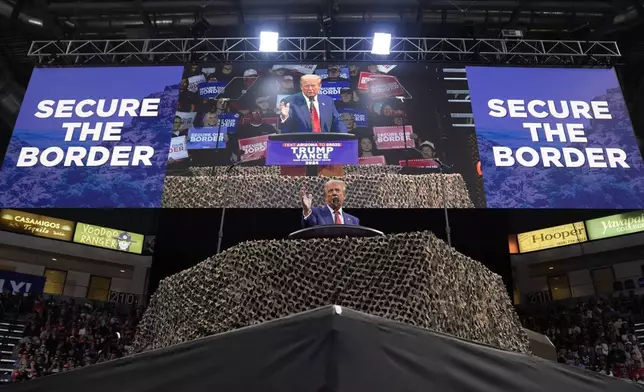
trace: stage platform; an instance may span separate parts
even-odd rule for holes
[[[162,280],[139,326],[133,349],[138,352],[159,348],[276,319],[331,304],[335,304],[389,319],[522,353],[529,353],[529,340],[519,321],[501,277],[493,273],[480,263],[459,253],[428,231],[374,237],[297,240],[278,240],[245,242],[210,258],[191,268]]]
[[[313,204],[323,204],[322,196],[324,183],[330,178],[324,177],[312,177],[280,176],[278,167],[237,167],[227,173],[225,167],[191,169],[190,176],[167,175],[165,179],[162,207],[168,208],[300,208],[301,204],[299,197],[300,187],[305,186],[314,197]],[[401,168],[397,166],[345,166],[345,175],[342,179],[347,183],[348,195],[345,203],[348,208],[442,208],[446,202],[447,208],[473,208],[465,182],[460,174],[445,174],[437,173],[412,175],[400,174]],[[442,199],[446,194],[446,201]]]
[[[641,385],[535,357],[501,350],[488,346],[354,311],[340,306],[332,305],[252,326],[181,344],[30,381],[7,385],[4,390],[16,392],[86,391],[99,392],[191,392],[212,390],[230,392],[441,392],[448,391],[543,392],[635,392],[644,390]]]

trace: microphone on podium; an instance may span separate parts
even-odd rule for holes
[[[450,169],[453,167],[444,163],[438,158],[431,158],[440,165],[438,166]]]
[[[334,196],[332,199],[332,203],[334,207],[338,207],[339,205],[339,200],[338,196]]]

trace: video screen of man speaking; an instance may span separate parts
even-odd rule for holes
[[[179,139],[193,123],[199,127],[201,120],[213,119],[212,112],[223,119],[227,115],[240,115],[237,129],[228,129],[224,137],[227,141],[225,148],[196,151],[174,147],[170,169],[180,166],[184,168],[218,166],[226,166],[242,161],[245,166],[265,166],[265,148],[268,135],[276,133],[327,132],[355,134],[362,141],[360,151],[362,159],[359,164],[372,165],[398,165],[402,159],[425,159],[418,150],[411,148],[405,149],[405,143],[395,142],[409,137],[417,148],[425,141],[435,145],[437,155],[443,152],[435,141],[440,139],[440,128],[432,123],[433,119],[426,110],[420,109],[422,96],[430,90],[424,87],[415,70],[406,65],[320,64],[262,64],[226,63],[223,67],[219,65],[187,65],[179,92],[176,134],[176,145],[180,146],[183,141]],[[414,100],[399,100],[392,94],[403,91],[405,96],[414,95]],[[255,129],[271,127],[271,131],[247,132],[249,123]],[[382,82],[375,94],[369,89],[372,81]],[[381,92],[383,86],[393,89],[390,94]],[[433,102],[428,96],[425,102]]]
[[[280,103],[280,109],[281,129],[283,133],[322,132],[349,133],[335,106],[333,98],[320,93],[322,86],[322,80],[320,75],[312,75],[305,75],[300,78],[301,93],[294,94],[285,98]]]

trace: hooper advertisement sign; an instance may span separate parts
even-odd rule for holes
[[[586,221],[586,228],[588,233],[589,239],[594,240],[630,234],[644,231],[644,211],[637,211],[628,213],[614,215]]]
[[[18,233],[59,240],[67,241],[71,241],[73,236],[75,223],[71,221],[60,219],[8,209],[0,209],[0,228]]]
[[[517,239],[520,253],[523,253],[548,249],[585,242],[588,240],[583,221],[569,224],[518,234]]]
[[[140,234],[92,225],[79,222],[77,225],[73,240],[76,243],[125,252],[138,254],[142,253],[144,242],[144,236]]]

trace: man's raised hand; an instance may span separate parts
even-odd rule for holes
[[[308,193],[306,187],[302,187],[300,191],[300,194],[302,205],[304,215],[307,216],[310,214],[312,206],[312,194]]]
[[[290,103],[286,103],[282,102],[280,104],[280,115],[282,119],[282,121],[286,121],[289,117],[290,111]]]

